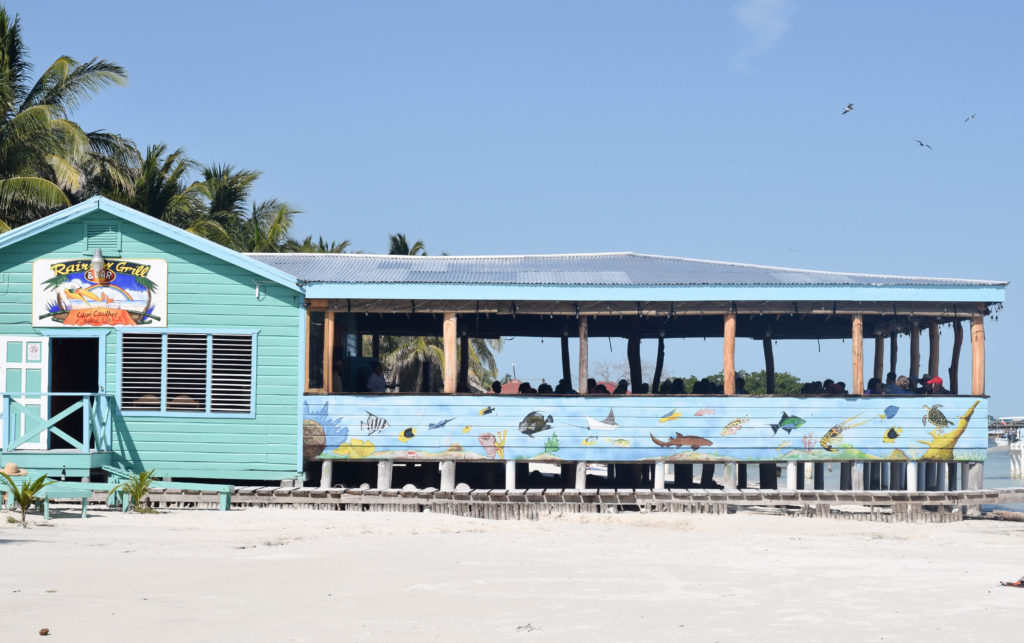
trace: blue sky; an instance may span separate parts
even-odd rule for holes
[[[37,72],[60,54],[113,59],[128,69],[131,85],[106,91],[79,110],[78,119],[86,128],[118,131],[144,146],[164,141],[200,160],[263,170],[256,197],[279,197],[302,209],[297,232],[353,241],[354,248],[380,253],[392,231],[423,239],[431,253],[471,254],[630,251],[829,270],[1019,281],[1021,101],[1022,3],[892,2],[830,3],[789,0],[674,2],[306,2],[50,2],[5,2],[20,17]],[[991,411],[1003,415],[1024,413],[1012,390],[1016,357],[1024,347],[1011,284],[1004,314],[987,325]],[[849,342],[791,342],[776,346],[777,367],[810,379],[850,379]],[[510,342],[501,364],[533,379],[559,377],[557,345],[521,339]],[[667,372],[678,375],[720,370],[720,341],[670,343]],[[761,369],[760,342],[739,345],[738,368]],[[624,345],[605,343],[592,360],[624,361]],[[951,332],[943,334],[943,370],[947,367]],[[905,341],[899,370],[908,371]]]

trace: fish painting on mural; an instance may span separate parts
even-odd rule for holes
[[[520,432],[532,438],[534,434],[552,428],[553,417],[550,415],[544,416],[541,412],[533,411],[526,415],[523,420],[519,423],[519,428]]]
[[[704,408],[696,411],[693,415],[696,417],[708,416],[716,414],[714,410],[710,408]]]
[[[366,431],[368,435],[379,433],[386,429],[389,425],[386,419],[367,411],[367,415],[368,417],[360,422],[360,428]]]
[[[603,420],[597,420],[585,415],[588,430],[601,430],[608,431],[617,429],[619,426],[615,418],[613,410],[610,409],[608,416]]]
[[[407,442],[411,439],[416,435],[416,431],[413,427],[409,427],[402,431],[398,436],[398,440],[402,442]]]
[[[890,405],[885,408],[880,416],[881,420],[887,420],[892,418],[896,415],[899,410],[899,407],[894,405]]]
[[[456,418],[449,418],[439,422],[429,424],[428,427],[429,430],[433,430],[438,429],[443,427]]]
[[[804,425],[806,421],[803,419],[794,415],[789,415],[784,411],[778,423],[770,424],[772,430],[772,434],[775,435],[780,429],[784,431],[788,434],[794,429],[799,428]]]
[[[597,437],[588,437],[581,440],[580,446],[591,446],[597,443]]]
[[[739,431],[744,425],[750,421],[749,415],[746,415],[742,418],[738,418],[731,421],[723,428],[721,435],[726,436],[732,435]]]
[[[489,406],[485,408],[480,410],[479,413],[481,416],[490,414],[494,412],[495,411],[495,407],[491,406]]]
[[[883,442],[889,443],[893,443],[901,434],[903,430],[902,427],[890,427],[885,433],[882,438]]]
[[[673,409],[672,411],[662,416],[659,420],[659,422],[663,423],[682,418],[682,413],[676,409]]]
[[[469,432],[472,428],[472,426],[468,425],[462,429],[462,433],[465,434]]]
[[[620,438],[616,439],[610,438],[605,438],[605,442],[618,447],[630,447],[630,439]]]
[[[695,451],[701,447],[713,445],[711,441],[698,436],[685,436],[677,432],[674,437],[671,437],[667,440],[661,440],[650,434],[651,440],[660,447],[674,447],[679,448],[684,447],[688,447]]]

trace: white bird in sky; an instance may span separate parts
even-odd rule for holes
[[[928,148],[928,149],[933,151],[932,147],[918,139],[914,139],[919,145],[919,146]]]
[[[970,116],[966,118],[964,122],[966,123],[975,118],[976,114],[971,114]]]
[[[841,115],[845,115],[846,114],[854,109],[854,104],[850,102],[844,109],[841,114]]]

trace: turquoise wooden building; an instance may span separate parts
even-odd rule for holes
[[[0,397],[3,429],[0,463],[12,461],[27,469],[72,477],[87,476],[105,464],[157,471],[161,477],[248,480],[294,479],[302,469],[299,439],[301,426],[299,381],[304,356],[303,295],[295,277],[104,198],[95,198],[0,236]]]
[[[235,480],[332,480],[332,467],[376,473],[377,486],[392,487],[394,468],[440,471],[438,485],[447,489],[467,473],[487,487],[515,486],[530,463],[560,464],[563,485],[583,486],[587,462],[612,465],[618,484],[664,486],[666,466],[673,466],[678,480],[693,480],[693,466],[725,465],[726,486],[743,486],[748,464],[772,473],[782,463],[800,485],[807,467],[815,486],[823,485],[825,463],[839,463],[853,488],[934,489],[979,479],[985,457],[987,404],[984,388],[984,318],[1003,302],[1006,282],[819,272],[626,253],[511,257],[400,257],[367,255],[239,254],[99,197],[0,236],[0,462],[82,477],[104,464],[155,470],[160,477]],[[721,338],[726,388],[723,395],[509,396],[468,392],[467,348],[470,338],[546,336],[563,344],[563,373],[581,392],[586,386],[590,337],[627,337],[633,347],[644,341]],[[770,383],[774,367],[773,343],[793,339],[850,338],[849,395],[749,396],[732,389],[736,337],[762,340]],[[436,390],[370,394],[362,389],[375,356],[362,339],[389,335],[441,337],[444,369]],[[862,396],[865,379],[888,372],[948,374],[948,396]],[[967,321],[973,380],[962,387],[955,380]],[[939,330],[952,329],[953,349],[949,366],[939,364]],[[899,334],[911,336],[911,354],[899,365],[892,349]],[[568,364],[569,341],[578,342],[579,362]],[[864,357],[865,339],[874,339],[874,363]],[[928,361],[923,367],[919,342],[927,335]]]

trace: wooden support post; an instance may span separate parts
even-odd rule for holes
[[[560,339],[562,370],[562,377],[565,381],[566,385],[571,387],[571,373],[569,347],[569,339],[567,334],[563,334]]]
[[[457,317],[455,313],[444,313],[442,330],[443,334],[443,393],[455,393],[457,388],[456,348],[457,326]]]
[[[863,395],[864,391],[864,385],[863,368],[864,364],[863,355],[863,315],[859,313],[853,315],[851,332],[852,340],[852,359],[853,363],[852,392],[855,395]]]
[[[891,463],[887,462],[879,463],[880,467],[880,489],[885,490],[890,490],[892,486],[890,474],[891,472]]]
[[[957,463],[951,462],[947,466],[947,472],[948,490],[953,491],[958,490],[958,480],[957,475],[958,467]]]
[[[850,462],[840,462],[840,490],[850,490],[853,488],[852,477],[852,472],[853,464]]]
[[[897,373],[898,338],[898,334],[894,324],[890,337],[890,359],[889,361],[890,365],[889,372]]]
[[[677,487],[691,488],[693,484],[693,464],[686,464],[680,463],[674,465],[675,473],[674,482]]]
[[[884,358],[885,340],[884,336],[880,331],[876,331],[874,335],[874,361],[873,376],[885,382],[884,363]]]
[[[630,333],[627,343],[627,360],[629,368],[630,385],[630,389],[633,394],[637,394],[641,392],[641,386],[643,383],[643,378],[641,360],[641,327],[640,329],[641,319],[638,317],[634,317],[630,325]]]
[[[724,489],[729,490],[733,490],[737,489],[737,466],[735,462],[724,463]]]
[[[588,366],[588,345],[589,341],[588,322],[587,316],[579,316],[579,347],[578,386],[577,390],[580,395],[587,395]]]
[[[441,462],[441,476],[440,491],[452,491],[455,487],[455,469],[456,463],[452,460],[446,460]]]
[[[813,470],[814,490],[825,490],[825,463],[821,462],[816,462],[813,466]]]
[[[774,490],[778,488],[777,465],[773,462],[763,462],[759,464],[759,485],[761,490]]]
[[[865,466],[863,462],[857,462],[852,464],[851,481],[853,491],[863,491],[865,488]]]
[[[906,475],[906,491],[915,492],[919,490],[918,483],[918,463],[914,461],[907,462]]]
[[[583,490],[587,488],[587,462],[576,462],[575,488],[578,490]]]
[[[381,336],[378,334],[373,334],[371,337],[371,353],[373,360],[380,360],[380,344]]]
[[[333,460],[323,460],[321,467],[321,474],[320,489],[327,489],[332,488],[333,464]]]
[[[714,481],[714,473],[716,468],[716,464],[703,464],[700,485],[703,488],[707,488],[711,487]]]
[[[469,380],[468,376],[469,364],[469,339],[467,335],[460,336],[459,363],[457,385],[457,391],[465,392],[469,392]]]
[[[971,319],[972,374],[972,395],[985,395],[985,342],[984,319],[983,315],[974,315]]]
[[[653,488],[657,490],[661,490],[665,489],[665,461],[658,461],[654,463],[654,483]]]
[[[725,395],[735,395],[735,350],[736,328],[736,312],[727,312],[724,317],[723,340],[723,391]]]
[[[770,334],[766,334],[762,339],[765,364],[766,378],[766,394],[773,395],[776,391],[776,386],[775,367],[772,342]]]
[[[380,460],[377,464],[377,489],[392,489],[392,483],[393,461],[389,460]]]
[[[925,491],[935,491],[939,490],[937,487],[937,463],[933,462],[926,462],[924,467],[925,471]]]
[[[659,393],[664,362],[665,352],[665,337],[659,336],[657,344],[656,360],[654,373],[652,379],[649,392],[653,394]]]
[[[968,466],[967,476],[965,478],[966,486],[968,490],[979,490],[984,487],[983,476],[983,462],[970,462]],[[967,516],[976,517],[981,515],[981,509],[979,505],[967,506]]]
[[[929,336],[929,351],[928,374],[934,377],[939,375],[939,360],[940,342],[938,322],[933,320],[928,326]]]
[[[910,332],[910,353],[911,360],[909,376],[911,380],[911,386],[917,387],[920,373],[920,348],[919,344],[920,336],[920,329],[917,322],[913,322]]]
[[[507,461],[504,463],[505,467],[505,489],[516,489],[516,461]]]
[[[953,322],[954,340],[952,352],[951,362],[948,375],[949,384],[948,389],[953,395],[958,394],[958,385],[959,363],[964,333],[961,319]]]
[[[786,490],[797,490],[797,463],[794,461],[790,461],[786,463]]]
[[[323,374],[324,379],[323,386],[324,390],[329,392],[334,392],[333,379],[334,326],[334,320],[335,314],[331,310],[324,313],[324,337]]]
[[[936,463],[936,472],[935,481],[936,491],[947,491],[946,482],[946,476],[948,469],[947,463],[944,462]]]

